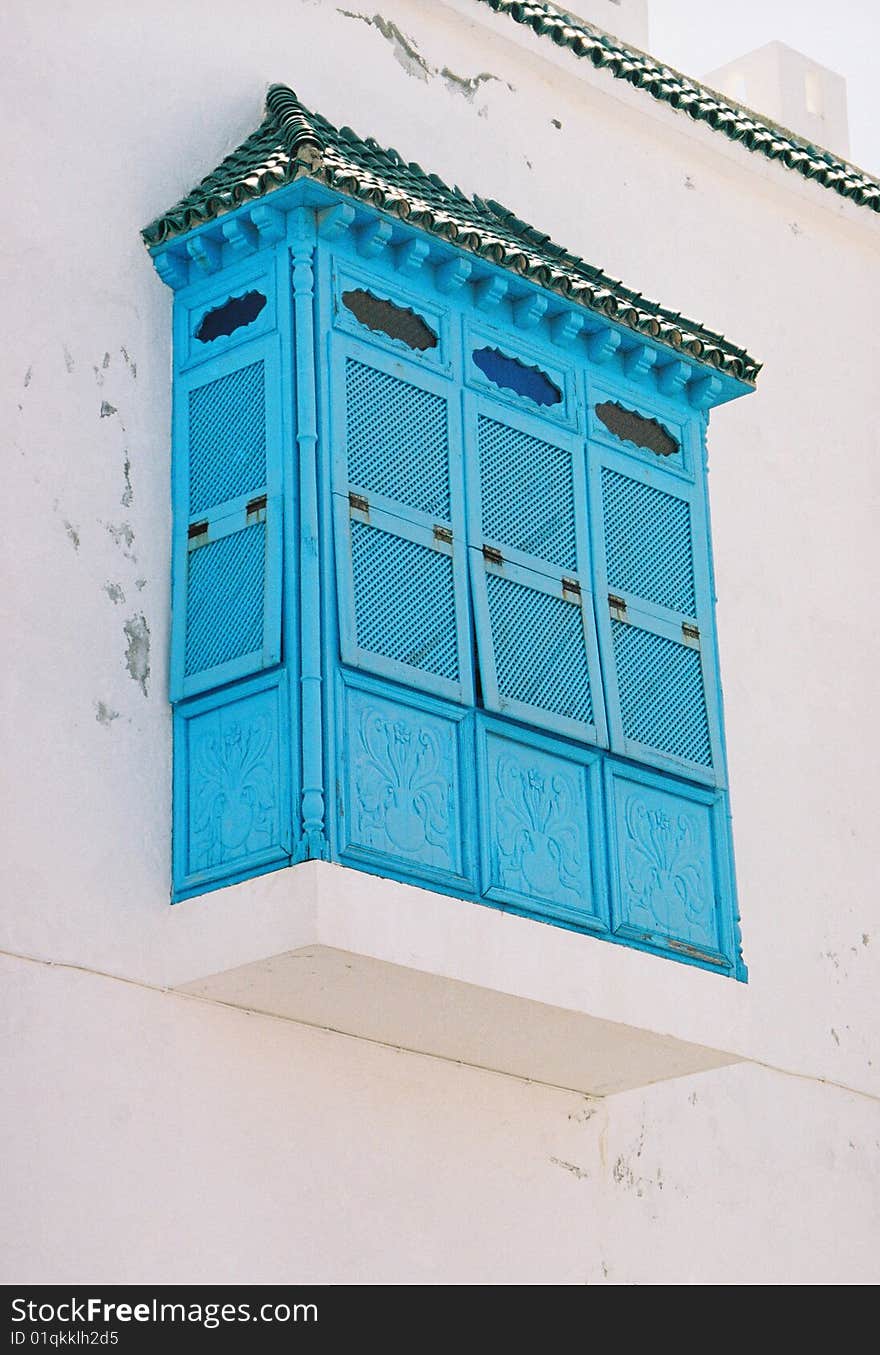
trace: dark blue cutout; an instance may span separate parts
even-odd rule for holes
[[[543,406],[555,405],[562,401],[562,393],[541,369],[527,365],[491,347],[473,351],[473,362],[488,379],[498,386],[510,390],[531,400],[536,404]]]
[[[258,292],[252,291],[241,296],[231,298],[221,306],[206,312],[196,332],[196,337],[199,341],[207,343],[221,337],[229,336],[238,329],[253,323],[267,304],[266,296]]]

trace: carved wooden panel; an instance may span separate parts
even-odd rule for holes
[[[284,692],[277,682],[247,686],[239,698],[230,700],[228,692],[184,707],[178,713],[175,774],[178,810],[175,831],[176,878],[180,895],[197,883],[222,877],[227,879],[288,854],[291,834],[291,810],[288,791],[286,725],[281,716]]]
[[[601,929],[608,925],[602,857],[600,762],[598,756],[563,743],[498,724],[481,722],[478,738],[478,755],[481,786],[481,845],[484,895],[527,911]]]
[[[462,740],[471,723],[452,707],[447,714],[439,702],[395,699],[371,683],[364,686],[345,686],[343,700],[344,793],[341,807],[343,852],[407,876],[471,887],[470,853],[465,842],[469,812],[462,802]]]
[[[608,805],[612,862],[614,932],[628,938],[669,949],[678,955],[730,967],[723,955],[730,950],[728,884],[719,864],[724,823],[719,797],[711,792],[665,780],[654,775],[608,765]]]

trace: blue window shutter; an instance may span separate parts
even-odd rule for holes
[[[281,656],[281,587],[280,404],[277,355],[273,342],[236,349],[235,353],[203,365],[179,379],[175,400],[173,605],[170,689],[171,700],[178,700],[278,664]]]
[[[706,526],[698,489],[656,468],[592,447],[590,475],[599,630],[613,750],[700,781],[718,784],[723,780]]]
[[[482,397],[466,395],[466,422],[468,494],[468,540],[483,698],[485,708],[607,747],[607,737],[589,567],[587,509],[583,447],[577,437]]]
[[[333,483],[341,658],[347,664],[462,703],[473,698],[460,440],[449,383],[402,360],[385,355],[371,345],[334,336]]]

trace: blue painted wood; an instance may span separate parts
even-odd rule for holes
[[[477,757],[480,795],[479,813],[483,895],[534,916],[566,920],[590,930],[607,930],[609,917],[604,858],[602,755],[480,715],[477,722]]]
[[[588,453],[593,556],[599,639],[608,707],[612,750],[704,783],[724,785],[725,773],[720,733],[713,607],[708,558],[708,540],[701,487],[667,472],[658,456],[651,465],[591,441]]]
[[[458,411],[449,383],[409,362],[386,354],[378,346],[335,334],[332,361],[332,457],[341,657],[346,664],[398,680],[441,697],[469,703],[474,699]]]
[[[528,414],[515,412],[493,400],[469,394],[465,396],[468,539],[483,698],[487,708],[599,745],[608,744],[591,587],[583,453],[579,439]]]
[[[452,367],[450,353],[449,308],[438,304],[437,295],[420,283],[421,279],[408,277],[404,286],[392,270],[380,273],[375,266],[367,270],[353,262],[343,261],[331,255],[332,308],[329,319],[334,328],[357,339],[366,340],[380,350],[405,357],[416,364],[451,375]],[[403,309],[409,309],[419,316],[438,337],[437,346],[415,351],[405,343],[378,330],[371,331],[359,322],[342,300],[343,294],[356,289],[364,290]]]
[[[693,481],[699,457],[698,421],[683,395],[678,401],[661,393],[649,392],[631,380],[609,381],[606,376],[599,380],[590,372],[586,405],[587,430],[591,443],[608,447],[612,452],[632,457],[635,463],[652,468],[660,467],[664,473]],[[620,438],[610,431],[596,413],[596,407],[606,403],[617,403],[649,420],[656,420],[679,444],[679,451],[659,459],[657,454],[637,444]]]
[[[293,268],[293,300],[296,331],[295,348],[296,374],[296,437],[299,462],[300,530],[300,671],[302,727],[302,812],[303,834],[300,844],[301,856],[320,859],[327,855],[323,754],[323,714],[321,644],[321,597],[318,532],[319,528],[319,495],[317,473],[317,424],[313,319],[314,292],[313,255],[315,243],[314,215],[302,208],[291,214],[290,233]]]
[[[477,265],[395,229],[368,232],[369,208],[350,208],[316,227],[313,210],[273,211],[271,238],[231,213],[213,249],[194,254],[176,308],[174,638],[176,900],[310,856],[325,856],[370,871],[743,979],[724,765],[703,444],[705,418],[687,407],[687,372],[664,370],[626,336],[600,355],[595,334],[535,296],[508,295]],[[438,347],[418,351],[360,324],[338,299],[352,285],[417,312],[438,335]],[[597,399],[612,400],[665,423],[682,442],[682,452],[666,460],[615,439],[591,412]],[[490,381],[471,361],[473,347],[493,347],[547,373],[565,399],[547,408]],[[252,325],[204,345],[193,336],[204,312],[253,287],[268,297]],[[247,372],[248,397],[204,436],[189,417],[201,391]],[[665,689],[682,690],[692,676],[705,707],[705,733]],[[265,435],[257,452],[237,446],[263,400]],[[247,584],[262,543],[260,604]],[[253,368],[261,364],[263,389],[255,400]],[[207,603],[192,593],[208,577]]]
[[[613,925],[616,935],[727,971],[733,968],[736,951],[728,862],[727,823],[723,795],[608,759],[605,767]]]
[[[175,308],[175,361],[177,370],[182,371],[209,362],[275,331],[279,320],[275,286],[276,256],[274,252],[263,251],[239,262],[235,262],[208,278],[202,278],[177,294]],[[266,304],[252,322],[228,335],[218,337],[207,343],[195,337],[206,315],[232,298],[255,291],[266,297]]]
[[[342,764],[340,805],[340,858],[345,862],[365,862],[411,879],[444,885],[452,892],[473,891],[476,886],[473,835],[475,773],[473,763],[473,716],[466,710],[348,674],[341,684],[339,746]]]
[[[244,878],[270,865],[279,866],[289,863],[291,848],[291,813],[287,740],[288,713],[286,677],[281,670],[179,705],[175,712],[174,781],[174,900],[202,892],[208,885]]]
[[[516,326],[513,312],[507,317],[499,314],[491,324],[468,309],[464,317],[462,340],[461,378],[464,384],[500,405],[505,405],[515,414],[535,414],[548,423],[575,429],[583,426],[583,411],[575,395],[576,388],[575,371],[563,342],[563,350],[531,334],[527,337]],[[498,350],[503,357],[545,376],[562,397],[557,402],[543,403],[530,397],[528,387],[517,390],[492,378],[494,363],[485,364],[486,351]]]
[[[273,263],[272,284],[278,321],[278,337],[282,358],[279,373],[281,443],[280,447],[284,541],[282,555],[282,655],[287,676],[289,719],[282,733],[282,741],[287,753],[291,791],[291,842],[295,860],[298,856],[302,837],[302,700],[300,638],[301,629],[300,568],[300,528],[296,390],[296,351],[292,297],[293,277],[289,250],[279,248],[269,251]]]
[[[724,850],[719,854],[720,868],[725,869],[729,888],[729,902],[732,933],[731,950],[735,966],[735,977],[742,982],[748,982],[748,969],[743,956],[740,908],[738,898],[730,792],[728,788],[723,797],[725,820]],[[711,600],[714,620],[714,606],[717,595],[715,582],[713,540],[710,503],[708,492],[708,438],[709,412],[704,410],[698,417],[695,462],[698,468],[699,488],[702,498],[706,537],[706,563],[709,596]],[[723,690],[721,676],[717,627],[713,625],[711,639],[711,660],[714,671],[722,767],[726,768],[728,764]]]
[[[178,377],[174,400],[172,616],[170,699],[179,700],[280,662],[282,537],[281,526],[280,401],[277,340],[272,337],[210,361]]]

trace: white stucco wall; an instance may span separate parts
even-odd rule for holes
[[[12,661],[4,680],[3,915],[5,1278],[19,1280],[275,1280],[600,1283],[876,1283],[880,1070],[875,996],[880,978],[876,854],[877,507],[874,316],[878,299],[877,216],[732,144],[471,1],[383,0],[381,25],[310,0],[237,6],[222,0],[131,7],[47,3],[9,7],[3,20],[10,194],[5,297],[10,354],[1,374],[7,439],[2,622]],[[283,79],[338,125],[348,123],[471,191],[494,197],[629,285],[724,332],[765,361],[757,394],[718,411],[711,424],[711,483],[720,637],[748,990],[649,956],[625,956],[589,941],[595,973],[631,962],[607,996],[662,1031],[664,1013],[685,1006],[689,1033],[752,1062],[586,1105],[582,1097],[158,990],[231,962],[260,929],[235,890],[170,909],[170,722],[166,695],[170,295],[156,277],[137,233],[256,125],[268,82]]]

